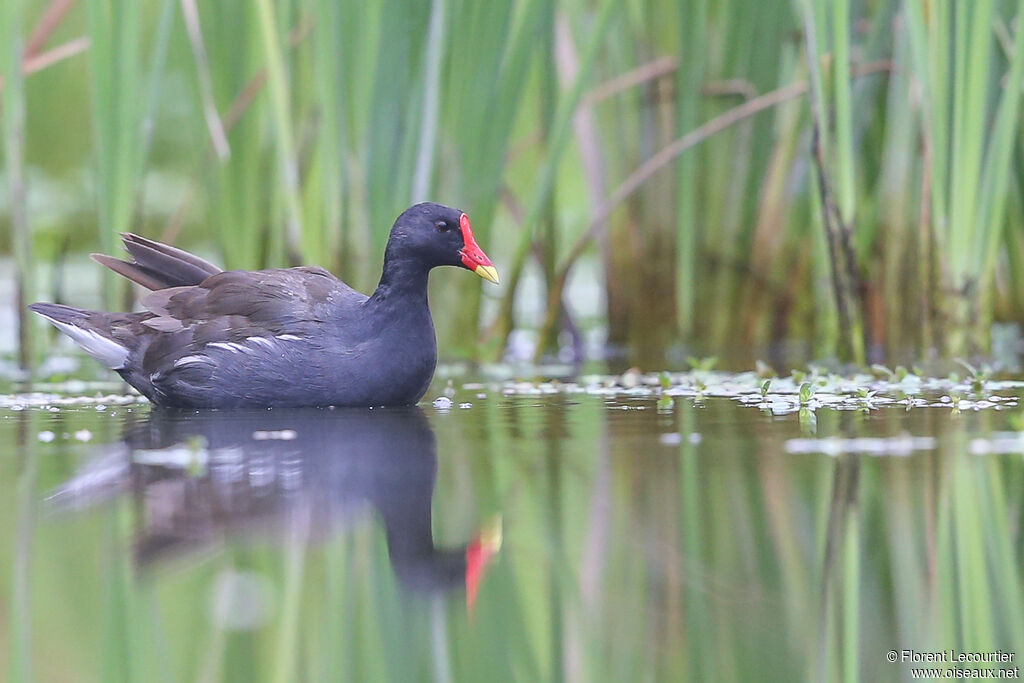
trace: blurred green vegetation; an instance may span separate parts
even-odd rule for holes
[[[816,353],[863,361],[900,353],[961,355],[986,350],[991,323],[1024,315],[1024,149],[1019,128],[1024,42],[1017,22],[1024,0],[794,0],[790,3],[749,0],[493,0],[380,1],[5,0],[2,18],[4,193],[0,216],[30,295],[45,296],[49,283],[33,281],[31,263],[55,260],[62,251],[116,250],[116,232],[130,230],[211,252],[230,268],[322,263],[363,291],[375,285],[384,242],[394,217],[410,203],[428,198],[459,206],[472,216],[478,239],[499,266],[505,285],[489,291],[458,277],[435,278],[435,308],[442,347],[451,356],[495,357],[515,327],[536,327],[538,356],[558,349],[560,333],[580,327],[565,288],[583,257],[595,256],[609,344],[644,366],[657,366],[680,343],[705,349],[809,339]],[[108,305],[122,303],[123,293],[108,279],[104,290]],[[531,271],[545,284],[540,292],[519,286]],[[542,311],[537,319],[522,319],[523,307]]]

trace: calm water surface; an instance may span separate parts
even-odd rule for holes
[[[1024,463],[1006,432],[1011,411],[885,408],[870,412],[818,410],[816,416],[774,416],[726,399],[676,399],[673,411],[658,411],[655,400],[587,396],[508,396],[488,387],[459,390],[450,409],[276,411],[186,414],[151,410],[146,404],[0,410],[0,632],[7,680],[75,681],[346,680],[906,680],[912,664],[887,662],[888,651],[1008,652],[1018,667],[1024,648],[1022,587]],[[875,440],[816,442],[826,436]]]

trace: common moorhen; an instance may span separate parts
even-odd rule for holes
[[[146,312],[116,313],[85,310],[52,303],[36,303],[29,306],[157,405],[196,408],[409,405],[423,397],[436,365],[436,340],[427,298],[428,271],[437,266],[462,266],[497,284],[497,271],[474,238],[469,218],[459,210],[435,203],[420,203],[404,211],[394,223],[387,243],[381,280],[372,296],[362,295],[319,266],[255,271],[225,271],[185,251],[129,233],[123,237],[131,262],[94,253],[93,259],[152,291],[141,300]]]

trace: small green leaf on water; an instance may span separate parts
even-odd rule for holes
[[[772,383],[772,379],[765,379],[763,383],[762,383],[760,387],[760,391],[762,398],[766,397],[770,389]]]
[[[809,382],[805,382],[801,384],[799,391],[799,398],[801,405],[805,405],[810,402],[814,392],[814,386]]]
[[[659,383],[663,391],[671,388],[671,379],[668,373],[663,371],[659,376]]]

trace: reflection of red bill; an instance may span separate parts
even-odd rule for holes
[[[473,609],[480,584],[486,569],[492,558],[500,550],[502,542],[502,521],[500,516],[496,516],[485,527],[476,538],[466,548],[466,572],[465,577],[467,606],[467,610]]]
[[[464,242],[464,246],[460,253],[464,267],[473,271],[481,277],[497,284],[499,283],[498,272],[490,260],[476,242],[471,227],[470,220],[464,212],[460,218],[460,227]]]

